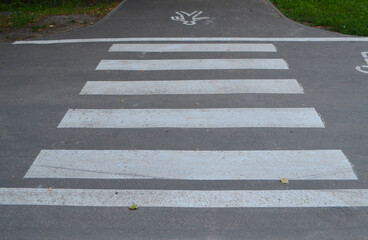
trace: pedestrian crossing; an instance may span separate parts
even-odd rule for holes
[[[165,71],[174,70],[240,70],[248,69],[280,70],[287,70],[289,65],[282,59],[278,59],[273,59],[182,59],[178,60],[174,59],[146,60],[102,60],[96,68],[96,70],[111,70],[134,71],[152,71],[167,70]]]
[[[290,180],[358,180],[350,162],[341,149],[311,149],[295,150],[291,149],[273,150],[223,151],[219,145],[217,151],[159,150],[94,150],[42,149],[24,177],[26,179],[38,178],[49,179],[126,179],[203,180],[207,181],[222,180],[279,180],[284,177]],[[211,208],[238,207],[351,207],[368,206],[368,190],[360,189],[284,190],[147,190],[79,189],[60,189],[0,188],[0,204],[15,205],[89,206],[110,207],[124,207],[134,203],[144,207]],[[58,129],[108,129],[183,128],[191,130],[213,128],[227,129],[232,128],[300,128],[321,130],[325,128],[325,122],[314,107],[292,108],[271,108],[213,108],[157,109],[69,109],[58,125]],[[138,81],[87,81],[80,93],[80,97],[87,95],[159,95],[178,94],[182,95],[199,94],[304,94],[303,88],[296,79],[204,79],[185,80],[155,80],[145,79]],[[184,59],[160,59],[147,60],[127,59],[102,59],[96,67],[96,71],[188,71],[199,70],[204,71],[231,70],[289,70],[289,64],[282,58],[270,58]],[[166,44],[154,43],[144,44],[126,43],[112,45],[107,52],[172,52],[189,54],[193,52],[248,52],[273,53],[278,51],[274,45],[269,43],[256,44],[252,43],[200,44],[172,43]]]
[[[229,108],[207,109],[200,109],[72,109],[68,111],[58,126],[58,128],[262,128],[324,128],[323,122],[314,108]]]
[[[291,180],[306,180],[310,179],[319,180],[357,180],[351,165],[341,150],[291,150],[283,151],[279,150],[269,151],[184,151],[162,150],[42,150],[25,176],[25,178],[80,178],[103,179],[169,179],[192,180],[278,180],[286,176]]]
[[[288,208],[333,207],[357,207],[368,206],[368,189],[302,190],[269,190],[265,191],[259,190],[238,190],[234,191],[224,190],[220,191],[182,190],[124,190],[102,189],[52,189],[52,190],[36,188],[10,188],[8,189],[0,188],[0,203],[10,205],[32,205],[94,207],[128,207],[133,203],[137,203],[139,207],[205,208]]]
[[[227,79],[225,80],[188,80],[182,81],[178,80],[166,81],[160,80],[162,81],[88,81],[80,92],[81,95],[143,95],[188,94],[242,94],[247,93],[270,94],[302,94],[305,92],[299,83],[294,79],[237,79],[235,80]]]
[[[109,52],[161,52],[159,53],[166,52],[277,52],[276,47],[272,44],[249,44],[245,43],[239,44],[219,44],[208,43],[204,44],[113,44],[109,50]]]

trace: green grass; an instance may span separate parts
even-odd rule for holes
[[[313,26],[318,26],[329,30],[347,34],[362,36],[368,36],[368,0],[271,0],[275,6],[279,8],[286,16],[296,21],[304,23]]]
[[[12,29],[27,26],[46,16],[55,15],[85,14],[99,16],[103,16],[113,9],[119,2],[118,0],[9,0],[7,1],[0,3],[0,29]]]

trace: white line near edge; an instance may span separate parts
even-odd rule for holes
[[[12,44],[54,44],[77,43],[92,43],[115,42],[178,42],[253,42],[317,42],[368,42],[368,37],[296,37],[292,38],[284,37],[271,38],[263,37],[258,38],[248,37],[191,37],[178,38],[168,37],[145,37],[141,38],[102,38],[80,39],[71,39],[49,40],[40,40],[20,41],[16,41]]]
[[[247,43],[238,44],[234,43],[230,44],[217,44],[206,43],[202,44],[113,44],[109,50],[109,52],[278,52],[273,44],[245,44]]]
[[[209,109],[69,109],[57,128],[231,128],[254,127],[289,128],[325,128],[324,124],[314,108],[213,108]]]
[[[179,59],[151,60],[101,60],[95,70],[115,70],[138,71],[170,70],[218,70],[241,69],[266,69],[285,70],[289,69],[287,63],[282,59],[278,59],[273,59]]]
[[[304,93],[303,89],[295,79],[257,79],[235,80],[228,79],[226,80],[203,80],[159,81],[88,81],[80,92],[81,95],[148,95],[171,94],[234,94],[238,93],[281,94],[302,94]]]
[[[358,180],[349,161],[341,150],[285,150],[263,151],[192,151],[158,150],[42,150],[26,173],[25,178],[65,178],[114,179],[170,179],[193,180],[279,180],[284,177],[290,180]]]
[[[345,189],[323,190],[234,190],[215,191],[187,190],[135,190],[95,189],[58,189],[30,188],[0,188],[0,205],[27,205],[50,206],[72,206],[95,207],[127,207],[135,203],[140,207],[162,207],[185,208],[294,208],[317,207],[368,207],[368,189]]]

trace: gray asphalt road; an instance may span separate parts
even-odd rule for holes
[[[367,39],[343,41],[346,36],[303,26],[284,18],[265,0],[196,1],[140,0],[128,0],[100,22],[85,29],[55,36],[46,40],[112,38],[101,42],[96,41],[52,44],[0,44],[0,205],[0,239],[368,239],[368,205],[367,201],[368,177],[368,137],[367,104],[368,74],[355,69],[366,64],[363,53],[368,51]],[[257,93],[249,88],[233,92],[215,94],[203,93],[167,94],[129,95],[125,93],[114,95],[79,94],[87,81],[158,81],[245,80],[295,79],[303,90],[303,94],[287,93]],[[301,121],[292,114],[289,120],[278,119],[272,127],[262,126],[275,116],[271,114],[257,120],[258,127],[238,127],[246,121],[235,122],[237,115],[230,115],[225,122],[234,121],[234,126],[226,126],[218,120],[226,117],[225,110],[211,118],[203,118],[204,124],[199,127],[169,127],[190,110],[201,112],[211,109],[275,109],[309,108],[319,114],[313,118],[325,127],[297,127],[295,122],[299,123],[310,115],[303,115]],[[111,159],[96,157],[96,153],[66,163],[73,155],[62,154],[51,163],[54,151],[31,177],[26,177],[41,150],[137,150],[192,151],[205,153],[188,163],[186,157],[175,156],[156,170],[154,161],[140,162],[134,158],[125,166],[115,154]],[[68,111],[76,113],[73,109],[121,109],[163,109],[184,110],[177,118],[162,117],[162,127],[125,127],[127,114],[116,117],[99,115],[81,127],[58,127]],[[202,45],[199,52],[142,51],[132,52],[108,52],[114,43],[124,43],[122,38],[136,38],[125,44],[130,46],[141,38],[149,38],[137,43],[151,44],[164,43],[176,48],[186,44],[267,44],[277,50],[272,52],[227,51],[209,52]],[[164,60],[171,60],[155,71],[143,70],[143,61],[138,63],[142,70],[95,70],[102,60]],[[263,157],[256,158],[254,163],[243,163],[244,174],[235,175],[236,170],[227,168],[246,161],[247,157],[237,162],[222,155],[221,151],[250,151],[271,152],[269,160],[275,164],[265,164]],[[326,155],[301,161],[299,154],[286,161],[286,169],[279,166],[283,162],[272,154],[282,150],[298,150],[300,154],[308,150],[335,150],[342,154],[342,160]],[[143,200],[135,195],[139,208],[135,212],[128,209],[120,196],[94,199],[95,191],[108,189],[119,190],[141,190]],[[169,69],[177,60],[212,59],[217,68],[209,70],[207,65],[197,62],[185,70]],[[145,193],[151,190],[177,190],[204,193],[197,199],[184,195],[168,197],[162,191],[147,200]],[[224,163],[218,163],[218,171],[224,171],[224,175],[209,179],[208,175],[214,168],[206,152],[221,152]],[[324,195],[312,197],[313,193],[325,190],[351,190],[355,192],[342,199]],[[233,198],[224,190],[253,193],[256,197],[259,192],[271,193],[269,199],[260,194],[260,200],[244,197]],[[281,176],[288,168],[291,172],[289,184],[281,184],[278,177],[269,177],[275,172]],[[158,37],[192,38],[184,41],[152,41]],[[260,59],[260,65],[243,61],[241,66],[234,67],[234,60]],[[275,58],[287,62],[287,69],[281,69],[272,65]],[[240,37],[245,39],[208,39],[198,43],[198,37]],[[98,121],[103,125],[110,121],[117,123],[120,127],[96,127]],[[178,175],[182,169],[188,170],[180,177],[166,177],[174,168]],[[285,199],[274,194],[275,190],[294,193]],[[311,41],[303,38],[335,38],[335,41]],[[215,198],[208,197],[208,190],[224,192]],[[203,11],[196,18],[177,11],[185,11],[189,15],[195,11]],[[218,197],[227,200],[227,204],[218,206]],[[83,189],[92,190],[91,195],[80,195]],[[24,188],[31,190],[30,195],[17,191]],[[217,61],[222,59],[231,59],[229,65]],[[65,194],[57,195],[60,189],[69,189]],[[311,195],[298,198],[307,189]],[[280,126],[283,121],[287,123],[294,121],[294,125]],[[142,90],[161,91],[148,86]],[[346,160],[345,169],[336,169]],[[132,124],[146,118],[136,117]],[[217,127],[205,126],[212,121]],[[270,59],[272,63],[263,63],[263,59]],[[144,169],[139,177],[137,168]],[[256,173],[251,180],[247,174]],[[196,207],[199,201],[205,207]],[[188,116],[183,122],[192,121]],[[201,68],[193,71],[193,66]]]

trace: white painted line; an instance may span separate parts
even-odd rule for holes
[[[193,180],[279,180],[284,177],[290,180],[358,180],[349,161],[341,150],[288,150],[266,151],[177,151],[155,150],[42,150],[26,174],[24,178],[80,178],[103,179],[170,179]]]
[[[364,73],[368,74],[368,52],[362,52],[362,55],[367,65],[363,65],[359,66],[356,67],[356,70],[361,72]]]
[[[50,190],[42,188],[0,188],[0,205],[24,205],[59,206],[109,207],[127,207],[135,203],[140,207],[164,207],[187,208],[276,208],[335,207],[368,207],[368,189],[345,189],[323,190],[233,190],[216,191],[186,190],[125,190],[103,189],[52,189]]]
[[[303,89],[295,79],[270,79],[264,80],[260,79],[238,80],[229,80],[194,80],[172,81],[88,81],[80,92],[83,95],[145,95],[168,94],[231,94],[242,93],[293,94],[303,94]]]
[[[174,16],[170,16],[173,21],[177,21],[182,22],[182,24],[189,26],[195,25],[197,21],[203,20],[207,19],[208,20],[207,23],[212,22],[213,24],[213,21],[208,19],[211,19],[210,17],[198,17],[204,12],[202,11],[198,11],[198,10],[190,13],[183,11],[178,11],[174,12],[178,15]]]
[[[368,42],[368,37],[300,37],[288,38],[282,37],[274,38],[260,37],[256,38],[248,37],[201,37],[195,38],[187,37],[181,38],[159,37],[149,37],[147,38],[102,38],[80,39],[71,39],[49,40],[40,40],[20,41],[16,41],[12,44],[52,44],[75,43],[92,43],[115,42]]]
[[[235,44],[237,43],[229,44],[211,44],[207,43],[205,44],[113,44],[109,51],[110,52],[278,52],[273,44]]]
[[[70,110],[69,109],[57,128],[231,128],[254,127],[291,128],[324,128],[324,124],[314,108],[231,108],[217,109],[212,109],[76,109]]]
[[[278,69],[283,70],[288,69],[288,64],[282,59],[166,59],[164,60],[101,60],[96,70],[122,70],[133,71],[168,70],[215,70],[238,69]]]

